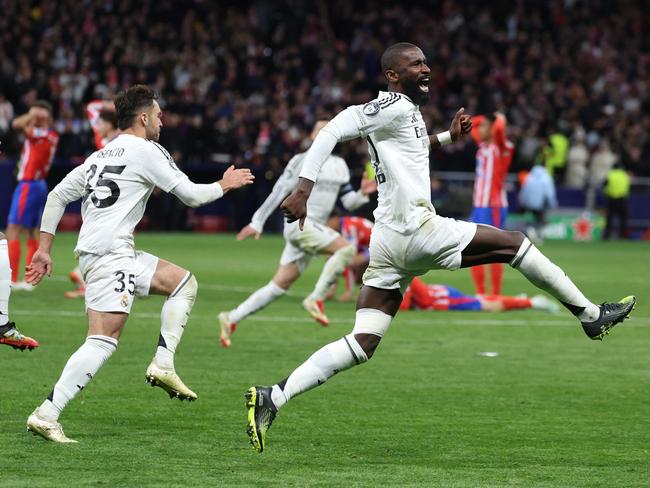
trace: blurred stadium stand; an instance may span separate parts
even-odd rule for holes
[[[370,0],[286,1],[63,1],[53,2],[0,0],[0,216],[0,228],[4,227],[13,184],[12,170],[20,149],[20,137],[10,129],[11,118],[26,111],[35,98],[46,98],[55,105],[56,126],[62,137],[49,181],[50,187],[94,148],[83,106],[93,98],[109,98],[120,89],[135,83],[150,83],[160,94],[165,116],[161,141],[192,179],[205,182],[218,178],[228,163],[250,166],[258,177],[255,185],[207,208],[191,212],[166,195],[154,195],[146,217],[149,228],[215,230],[238,228],[244,226],[291,156],[309,146],[308,132],[316,119],[329,116],[349,104],[368,101],[384,86],[378,59],[384,47],[405,39],[422,46],[432,70],[432,101],[422,111],[430,131],[444,130],[458,105],[472,113],[505,112],[509,119],[509,137],[517,144],[513,173],[541,159],[555,174],[562,206],[579,207],[598,201],[604,177],[615,160],[636,176],[631,202],[632,234],[640,236],[650,220],[649,192],[650,162],[650,24],[646,2],[601,0],[418,2],[404,4]],[[432,170],[437,177],[444,172],[472,172],[475,149],[470,141],[432,153]],[[338,148],[359,178],[368,155],[361,140]],[[464,187],[466,177],[447,174],[443,191],[433,194],[443,209],[463,193],[446,190]],[[278,229],[282,220],[277,216],[268,228]]]

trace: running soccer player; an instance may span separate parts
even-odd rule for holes
[[[24,282],[18,282],[21,257],[21,234],[25,234],[27,238],[26,267],[30,263],[33,255],[38,247],[38,228],[47,196],[46,178],[58,144],[59,136],[52,126],[52,106],[46,101],[40,100],[35,102],[28,112],[14,119],[12,123],[13,129],[23,132],[25,137],[20,159],[17,178],[18,184],[14,192],[8,217],[7,234],[13,289],[30,291],[32,287]]]
[[[473,128],[470,133],[478,147],[476,155],[476,177],[474,187],[471,221],[478,224],[490,225],[502,229],[507,215],[508,203],[505,188],[505,182],[514,152],[514,146],[506,137],[506,117],[502,114],[496,113],[491,116],[474,116],[472,120]],[[500,295],[503,275],[503,263],[491,263],[489,267],[491,288],[489,295]],[[483,265],[471,267],[471,272],[477,294],[486,295],[485,276],[485,269]]]
[[[312,257],[317,254],[329,255],[313,291],[302,302],[304,308],[320,325],[327,326],[329,321],[324,311],[322,303],[330,287],[354,257],[355,249],[337,232],[326,226],[326,222],[339,198],[346,209],[353,210],[369,202],[368,194],[376,192],[376,183],[372,180],[363,180],[359,190],[354,192],[350,182],[350,174],[346,162],[340,157],[329,155],[313,188],[313,198],[309,201],[310,215],[300,230],[297,222],[285,224],[283,233],[286,242],[277,271],[270,282],[256,291],[232,311],[218,314],[221,330],[220,340],[223,347],[231,346],[231,336],[237,324],[245,318],[263,308],[286,293],[307,267]],[[258,240],[267,219],[289,193],[295,189],[306,153],[299,153],[291,159],[269,195],[253,216],[250,224],[243,228],[237,236],[238,241],[253,236]],[[327,121],[318,121],[310,134],[313,140]]]
[[[270,387],[252,386],[246,393],[246,406],[248,410],[248,434],[253,447],[260,452],[264,450],[266,433],[280,408],[297,395],[324,383],[335,374],[367,361],[371,358],[402,302],[402,294],[414,276],[421,275],[432,269],[455,269],[496,262],[508,262],[534,284],[561,301],[578,319],[589,339],[600,339],[632,312],[636,299],[631,296],[615,303],[596,305],[587,299],[559,267],[546,258],[522,233],[502,231],[494,227],[459,221],[436,215],[430,199],[429,148],[451,143],[471,131],[471,121],[462,108],[454,116],[449,131],[430,136],[418,107],[428,100],[430,71],[423,53],[416,45],[399,43],[388,48],[381,57],[382,70],[388,82],[388,90],[364,105],[351,106],[339,113],[318,135],[306,154],[297,189],[283,202],[282,207],[289,221],[299,221],[301,227],[307,215],[307,202],[322,165],[338,142],[360,137],[366,137],[378,184],[378,206],[374,213],[375,225],[370,245],[370,263],[363,277],[363,287],[358,298],[355,324],[351,333],[317,351],[287,377]]]
[[[20,350],[28,349],[32,350],[40,344],[37,341],[29,337],[23,335],[16,327],[15,322],[9,322],[9,301],[11,290],[11,268],[9,262],[8,249],[6,236],[0,232],[0,344],[4,344]]]
[[[559,306],[543,295],[537,295],[531,298],[508,296],[493,296],[469,295],[465,294],[458,289],[445,284],[427,284],[416,276],[404,292],[400,310],[408,310],[412,309],[442,311],[470,311],[499,312],[511,310],[534,309],[555,312],[559,311]]]
[[[192,273],[176,265],[145,252],[135,250],[133,232],[143,215],[147,200],[155,187],[175,195],[188,206],[197,207],[214,201],[230,190],[252,183],[253,176],[248,169],[228,168],[221,181],[209,184],[195,184],[178,168],[166,150],[157,143],[162,125],[160,108],[153,90],[147,86],[136,85],[118,94],[115,100],[120,135],[69,173],[49,195],[43,214],[39,247],[27,271],[27,280],[35,285],[53,270],[50,252],[57,226],[67,204],[81,198],[83,222],[75,250],[86,285],[85,301],[88,318],[88,334],[84,343],[70,358],[50,395],[27,419],[27,429],[49,440],[63,443],[76,442],[66,437],[58,420],[63,409],[89,382],[117,348],[119,337],[128,317],[135,296],[162,295],[167,297],[161,312],[161,330],[155,355],[146,371],[146,380],[153,386],[159,386],[173,398],[196,400],[198,396],[184,384],[175,371],[174,355],[195,300],[198,284]]]
[[[117,127],[117,119],[113,102],[101,100],[94,100],[89,102],[86,108],[87,117],[93,132],[95,145],[97,150],[101,150],[106,144],[116,138],[119,134]],[[70,273],[70,279],[76,286],[75,290],[64,292],[64,297],[69,299],[82,298],[85,294],[85,283],[80,270],[77,265]]]

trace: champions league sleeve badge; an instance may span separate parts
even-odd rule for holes
[[[380,112],[380,106],[378,102],[374,101],[368,103],[363,106],[363,113],[368,116],[373,116]]]

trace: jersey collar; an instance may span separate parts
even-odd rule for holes
[[[403,93],[399,92],[386,91],[380,90],[379,93],[379,97],[383,95],[381,94],[387,94],[396,93],[417,107],[417,106],[408,96]]]

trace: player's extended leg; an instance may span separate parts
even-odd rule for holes
[[[234,309],[228,312],[221,312],[218,316],[221,330],[220,341],[223,347],[230,347],[231,343],[231,336],[234,332],[238,323],[250,315],[262,309],[277,299],[284,295],[291,286],[301,276],[301,267],[295,262],[285,264],[281,264],[278,268],[272,280],[263,287],[251,294],[247,299]]]
[[[86,341],[68,360],[59,379],[48,397],[29,417],[27,423],[28,430],[54,442],[65,443],[77,442],[65,436],[61,425],[58,421],[59,416],[68,403],[86,386],[117,348],[119,337],[128,317],[128,313],[108,312],[99,312],[88,308],[89,327]]]
[[[547,258],[520,232],[503,231],[490,226],[478,225],[476,233],[469,245],[463,250],[461,267],[466,267],[497,262],[508,263],[514,268],[519,270],[531,283],[555,297],[581,321],[585,333],[592,339],[602,339],[611,328],[626,318],[634,307],[636,300],[633,296],[626,297],[619,302],[607,303],[598,306],[589,301],[561,269]]]
[[[265,435],[280,408],[293,397],[322,384],[335,374],[367,361],[373,354],[399,308],[403,296],[398,289],[387,290],[364,286],[361,291],[357,304],[356,319],[353,331],[339,340],[329,344],[317,351],[287,377],[271,387],[251,387],[246,394],[246,405],[248,409],[248,432],[252,445],[258,452],[262,452],[265,446]]]
[[[175,351],[180,341],[194,303],[198,289],[198,284],[192,273],[172,263],[159,259],[147,292],[153,294],[167,296],[161,312],[161,327],[158,345],[155,356],[146,371],[146,379],[149,384],[161,387],[173,398],[186,399],[192,401],[197,399],[197,395],[184,384],[175,371],[174,360]]]
[[[37,341],[20,333],[13,322],[9,322],[9,299],[11,291],[11,270],[9,261],[7,241],[4,234],[0,232],[0,344],[10,345],[15,349],[23,350],[27,347],[30,351],[39,345]]]
[[[485,266],[479,265],[471,267],[470,271],[475,287],[475,293],[478,295],[486,295],[485,276]]]
[[[341,236],[339,236],[325,248],[321,252],[330,255],[323,268],[314,289],[307,298],[303,301],[303,306],[312,317],[315,320],[322,325],[327,326],[329,321],[322,308],[322,303],[326,296],[329,289],[336,281],[353,259],[356,253],[354,246],[352,245]]]

